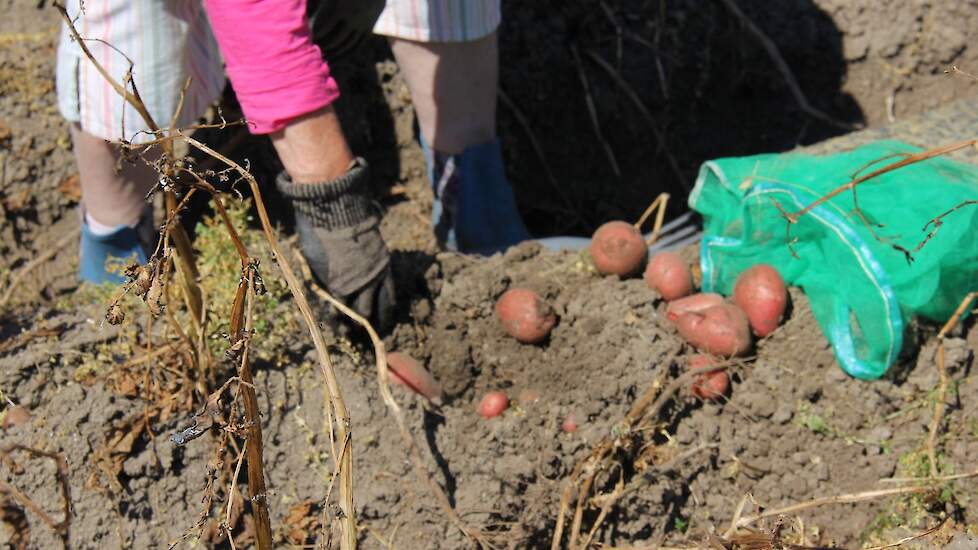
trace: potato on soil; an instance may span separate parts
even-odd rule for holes
[[[787,305],[787,291],[784,281],[775,268],[766,264],[758,264],[744,271],[736,280],[733,295],[734,302],[746,313],[755,334],[760,337],[767,336],[777,328],[781,321]]]
[[[392,352],[387,355],[388,368],[392,382],[402,385],[415,392],[428,398],[436,405],[442,405],[442,388],[436,379],[417,361],[412,357],[406,354],[398,352]]]
[[[690,294],[693,289],[692,275],[689,267],[683,259],[676,252],[665,251],[657,254],[650,260],[644,274],[644,279],[649,288],[656,290],[666,301],[672,301]]]
[[[599,227],[592,237],[590,248],[593,263],[599,272],[605,275],[612,274],[624,277],[633,275],[639,271],[648,253],[646,245],[640,231],[630,224],[622,221],[610,221]]]
[[[711,307],[724,303],[724,298],[720,294],[710,293],[699,293],[676,300],[669,303],[666,310],[668,320],[675,323],[683,315],[687,313],[700,312]]]
[[[556,323],[556,315],[551,306],[544,301],[541,297],[531,290],[520,288],[514,288],[505,292],[498,300],[495,308],[497,316],[505,331],[522,343],[534,344],[543,341],[548,335]]]
[[[3,416],[2,427],[4,430],[21,425],[25,424],[31,420],[32,416],[26,407],[20,405],[16,405],[8,408]]]
[[[749,322],[745,313],[734,304],[724,303],[698,312],[685,313],[677,319],[676,324],[680,334],[688,342],[700,350],[715,355],[729,357],[740,355],[751,349],[751,336]]]
[[[693,378],[690,387],[691,394],[699,399],[708,400],[719,400],[726,394],[729,388],[729,376],[725,369],[704,373]],[[691,371],[708,369],[719,364],[711,355],[697,354],[690,357],[688,361],[688,367]]]
[[[576,431],[578,427],[575,413],[568,413],[564,419],[561,425],[562,431],[566,433],[572,433]]]
[[[496,390],[489,392],[484,396],[479,405],[478,412],[483,418],[492,418],[500,415],[509,407],[509,399],[505,392]]]

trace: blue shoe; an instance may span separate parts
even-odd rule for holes
[[[83,220],[81,231],[81,239],[79,265],[79,280],[99,284],[107,282],[118,284],[125,282],[126,278],[120,274],[111,272],[106,269],[106,265],[109,260],[114,258],[119,260],[144,264],[149,260],[140,235],[142,227],[133,228],[126,225],[119,226],[112,233],[105,235],[96,235],[92,233],[87,224]],[[147,225],[141,221],[140,226]]]
[[[440,245],[448,249],[469,253],[488,255],[501,251],[531,238],[519,214],[511,187],[506,179],[501,148],[498,139],[468,148],[459,155],[449,155],[431,151],[423,138],[422,145],[435,197],[432,214],[434,230]]]

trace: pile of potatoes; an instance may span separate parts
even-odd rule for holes
[[[715,368],[726,359],[744,355],[752,349],[754,337],[762,338],[772,333],[781,323],[787,304],[787,290],[781,275],[770,265],[758,264],[741,273],[737,280],[730,300],[716,293],[695,293],[695,284],[690,266],[677,253],[668,251],[658,253],[647,262],[647,246],[637,227],[625,222],[613,221],[601,226],[593,236],[590,251],[595,268],[603,275],[616,275],[622,278],[638,275],[645,263],[644,282],[668,302],[665,315],[682,337],[699,352],[686,358],[689,370],[704,370],[703,374],[694,377],[689,388],[690,394],[702,400],[720,400],[729,392],[730,380],[726,370]],[[500,296],[495,307],[496,316],[505,332],[521,343],[532,345],[544,342],[558,321],[553,308],[534,291],[524,288],[511,288]],[[409,356],[395,352],[388,355],[391,379],[440,405],[442,397],[440,385],[419,363]],[[486,393],[476,410],[484,419],[499,416],[509,407],[509,399],[505,392],[496,390]],[[576,423],[569,417],[561,427],[570,433],[576,429]]]
[[[692,370],[707,370],[716,366],[719,358],[730,358],[746,354],[753,348],[753,336],[762,338],[772,333],[781,323],[787,304],[787,291],[784,281],[775,268],[766,264],[757,264],[740,274],[735,283],[732,302],[715,293],[693,293],[694,287],[692,272],[680,256],[672,252],[661,252],[650,260],[643,276],[647,284],[669,302],[666,311],[666,318],[675,325],[680,335],[690,344],[703,353],[689,358],[688,367]],[[691,393],[697,397],[710,400],[721,399],[729,389],[729,376],[725,370],[715,370],[693,379]]]

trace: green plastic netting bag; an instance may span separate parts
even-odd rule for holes
[[[978,199],[978,167],[940,157],[903,167],[857,186],[858,210],[851,192],[844,192],[801,217],[787,234],[787,222],[778,207],[795,213],[854,177],[899,160],[901,155],[921,150],[898,141],[880,141],[846,152],[821,157],[797,152],[715,160],[703,164],[688,204],[704,216],[704,236],[701,247],[703,290],[730,295],[737,275],[756,263],[768,263],[777,268],[788,284],[801,287],[809,299],[816,318],[844,371],[860,379],[878,379],[893,364],[901,349],[905,322],[915,314],[940,323],[947,320],[967,293],[978,287],[978,208],[961,208],[946,218],[938,233],[909,261],[893,244],[912,251],[932,228],[924,229],[928,221],[965,201]]]

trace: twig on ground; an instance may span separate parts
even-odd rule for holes
[[[576,548],[583,516],[583,507],[601,465],[623,436],[632,432],[633,427],[645,422],[649,418],[658,417],[664,407],[680,389],[696,376],[709,372],[727,369],[728,365],[718,365],[706,370],[687,372],[677,377],[664,388],[659,385],[658,380],[652,382],[646,390],[635,402],[622,420],[614,428],[611,435],[604,438],[593,447],[591,453],[584,459],[579,461],[565,480],[565,486],[562,492],[551,546],[551,550],[560,550],[570,499],[576,486],[578,489],[578,498],[570,528],[568,548]],[[665,358],[661,364],[668,365],[674,361],[679,351],[675,351]],[[582,486],[578,487],[578,481],[586,473]]]
[[[946,399],[948,383],[945,360],[945,338],[948,332],[956,326],[963,314],[967,311],[978,296],[978,292],[969,292],[960,303],[950,318],[944,325],[937,335],[938,343],[936,362],[940,378],[937,395],[935,399],[934,412],[928,435],[927,450],[931,478],[938,478],[939,472],[936,449],[938,436],[946,405]]]
[[[310,286],[315,293],[345,315],[361,326],[367,333],[374,348],[378,384],[382,399],[394,417],[403,441],[407,448],[416,473],[428,487],[442,510],[452,524],[466,536],[484,547],[491,547],[484,534],[466,524],[454,508],[444,490],[436,483],[427,470],[415,439],[407,425],[401,408],[395,401],[389,385],[389,373],[384,342],[366,319],[314,283]],[[310,268],[303,257],[298,260],[305,279],[309,281],[313,280]]]
[[[576,46],[572,44],[570,47],[577,71],[584,91],[586,104],[590,119],[596,135],[596,137],[601,144],[613,172],[616,177],[621,177],[621,172],[615,154],[609,143],[604,136],[600,125],[595,105],[591,94],[589,82],[585,74],[578,50]]]
[[[752,494],[746,493],[742,498],[739,503],[728,527],[723,536],[723,537],[728,539],[735,533],[746,506],[748,502],[755,502]]]
[[[793,73],[781,54],[777,46],[740,8],[734,0],[719,0],[755,37],[766,51],[787,84],[799,107],[802,111],[812,117],[841,129],[850,131],[860,129],[860,126],[855,125],[838,120],[824,112],[812,106],[797,81]]]
[[[950,68],[945,70],[945,74],[948,74],[964,76],[970,79],[974,80],[978,80],[978,76],[972,74],[967,72],[960,69],[956,66],[952,65]]]
[[[71,504],[71,496],[67,461],[64,455],[60,453],[50,452],[18,444],[14,444],[0,448],[0,455],[5,458],[12,453],[19,450],[38,458],[48,458],[56,464],[56,474],[63,502],[62,507],[63,519],[59,522],[55,520],[35,503],[25,494],[17,488],[4,482],[0,482],[0,493],[7,493],[38,517],[58,534],[65,549],[70,548]],[[0,460],[4,464],[7,460]]]
[[[737,527],[743,527],[765,518],[782,515],[786,515],[810,508],[831,504],[844,504],[868,501],[886,497],[905,494],[922,493],[933,490],[932,486],[914,486],[900,488],[876,490],[818,498],[776,509],[770,509],[758,514],[741,518],[737,523]]]
[[[902,546],[909,542],[930,536],[942,528],[948,519],[946,517],[935,526],[920,533],[906,537],[894,542],[886,544],[864,548],[861,550],[883,550]]]
[[[587,537],[581,546],[582,549],[587,549],[601,525],[607,516],[612,507],[623,494],[625,485],[623,473],[619,470],[619,476],[618,481],[611,493],[602,497],[603,502],[599,514],[588,533]]]
[[[887,478],[879,480],[879,483],[910,483],[933,482],[951,481],[978,477],[978,470],[966,473],[934,477],[927,477],[891,478]]]
[[[6,306],[11,297],[13,292],[27,274],[40,265],[50,260],[71,242],[78,238],[80,232],[80,228],[75,228],[63,236],[50,248],[27,263],[12,276],[0,300],[0,307]]]

